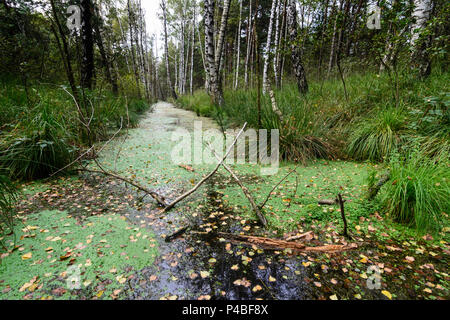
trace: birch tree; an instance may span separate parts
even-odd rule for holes
[[[267,90],[268,72],[269,60],[270,56],[271,42],[272,31],[275,14],[275,12],[277,4],[277,0],[272,0],[272,4],[271,9],[269,25],[268,29],[267,40],[265,48],[264,56],[263,77],[263,94],[265,94]]]
[[[163,0],[161,2],[161,8],[163,12],[163,17],[164,39],[165,61],[165,62],[166,67],[167,85],[169,91],[173,98],[176,99],[178,98],[171,81],[170,72],[169,57],[168,42],[167,21],[167,9],[166,2],[167,1]]]
[[[298,89],[300,94],[306,94],[308,91],[308,85],[306,76],[301,57],[300,46],[298,45],[297,18],[296,0],[288,0],[287,15],[287,23],[289,35],[290,44],[291,48],[291,58]]]

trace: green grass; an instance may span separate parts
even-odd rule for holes
[[[401,146],[405,140],[406,128],[406,118],[401,109],[391,108],[386,110],[378,111],[356,124],[356,127],[353,131],[349,139],[348,152],[351,157],[358,160],[382,161]]]
[[[122,277],[126,278],[139,269],[152,263],[158,251],[156,243],[148,231],[130,226],[122,216],[110,214],[89,218],[81,224],[75,219],[63,212],[55,211],[45,211],[30,215],[26,218],[21,230],[17,230],[17,235],[20,239],[15,248],[12,239],[7,239],[8,249],[15,250],[2,255],[0,267],[0,291],[3,299],[22,299],[29,294],[34,299],[46,298],[69,299],[78,299],[80,295],[92,298],[98,296],[104,299],[110,299],[114,290],[123,288]],[[68,289],[66,281],[73,274],[71,268],[80,267],[80,291]],[[20,291],[25,283],[29,282],[36,276],[37,287],[30,287]],[[55,289],[60,291],[61,295],[55,294]],[[68,252],[72,254],[65,258]]]
[[[77,109],[70,96],[60,87],[53,85],[34,85],[27,93],[23,86],[10,82],[0,82],[0,86],[5,90],[0,91],[0,118],[6,123],[0,123],[0,167],[8,168],[10,178],[27,180],[47,177],[73,161],[79,151],[87,143],[86,131],[81,124],[78,115]],[[90,141],[106,140],[116,129],[136,126],[140,115],[151,108],[149,103],[140,99],[132,98],[118,97],[107,91],[86,92],[86,99],[88,106],[90,122]]]
[[[402,157],[398,155],[393,156],[389,164],[391,175],[390,181],[383,187],[381,195],[382,201],[389,215],[396,221],[412,226],[421,232],[437,232],[449,225],[448,215],[450,208],[450,171],[448,166],[448,162],[436,162],[424,156],[415,150],[406,157]]]
[[[14,233],[15,213],[15,208],[14,208],[17,198],[17,190],[15,186],[8,177],[0,173],[0,247],[5,247],[5,244],[3,240],[6,234]]]

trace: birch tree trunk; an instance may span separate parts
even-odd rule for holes
[[[240,0],[239,22],[238,28],[237,45],[236,65],[235,80],[234,89],[237,90],[239,81],[239,76],[240,56],[240,52],[241,34],[242,16],[242,12],[243,0]]]
[[[328,77],[332,69],[335,55],[336,44],[337,24],[339,16],[339,10],[337,13],[335,9],[336,0],[334,0],[333,5],[333,10],[335,13],[335,19],[333,29],[333,33],[331,45],[329,60],[327,75],[327,77]]]
[[[300,94],[306,94],[308,91],[308,85],[304,68],[302,64],[300,49],[299,45],[297,43],[298,39],[297,26],[297,19],[296,0],[287,0],[289,1],[287,13],[287,23],[289,31],[289,38],[291,45],[291,57],[295,75],[297,82],[297,86]]]
[[[429,20],[432,15],[433,7],[431,0],[414,0],[414,5],[415,7],[412,15],[414,20],[411,30],[412,62],[413,66],[417,69],[421,78],[424,78],[429,76],[431,72],[431,61],[428,50],[431,44],[432,36],[431,34],[426,34],[426,27]]]
[[[218,37],[217,43],[217,47],[215,53],[215,59],[217,74],[217,78],[218,86],[220,97],[219,101],[221,106],[223,98],[221,75],[223,67],[222,68],[223,62],[222,64],[223,59],[222,59],[224,52],[224,43],[225,35],[228,19],[230,4],[230,0],[224,0],[224,4],[221,22]]]
[[[169,63],[168,41],[167,24],[167,13],[166,11],[167,9],[165,0],[161,0],[161,8],[163,11],[163,23],[164,27],[165,55],[165,63],[166,67],[167,83],[168,89],[170,93],[175,100],[178,98],[171,81]]]
[[[252,0],[250,0],[249,9],[249,13],[247,27],[247,35],[246,33],[247,39],[247,50],[245,64],[244,77],[245,87],[248,88],[248,83],[249,79],[248,74],[248,70],[250,58],[252,42],[251,40],[252,36],[252,17],[253,19],[252,12]]]
[[[280,25],[279,21],[280,15],[280,4],[281,6],[280,0],[277,0],[277,2],[275,14],[275,31],[274,46],[273,67],[275,82],[275,83],[278,88],[278,59],[279,55],[278,53],[279,45],[280,31],[279,29]]]
[[[267,84],[268,70],[270,54],[271,42],[271,38],[272,34],[273,24],[275,13],[277,2],[277,0],[272,0],[272,4],[270,18],[268,30],[267,39],[264,55],[263,77],[263,94],[265,94],[267,90]]]
[[[194,1],[193,16],[192,35],[192,46],[191,59],[190,78],[190,94],[193,95],[193,77],[194,63],[195,43],[195,38],[196,18],[196,4]]]
[[[212,95],[213,103],[217,105],[222,105],[223,96],[222,98],[221,96],[218,84],[218,74],[217,65],[215,59],[215,55],[214,26],[214,22],[215,0],[205,0],[205,15],[204,19],[205,25],[205,32],[206,54],[206,60],[208,65],[209,81],[210,79],[209,87],[210,95]]]

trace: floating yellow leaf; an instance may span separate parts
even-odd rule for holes
[[[390,292],[386,290],[383,290],[382,293],[383,294],[388,298],[391,300],[392,298],[392,296]]]
[[[256,285],[252,290],[253,292],[257,292],[263,289],[262,288],[260,285]]]
[[[27,253],[23,255],[22,256],[22,260],[26,260],[31,258],[32,257],[32,253],[30,252],[28,253]]]

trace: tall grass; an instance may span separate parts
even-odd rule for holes
[[[7,234],[14,233],[14,204],[16,200],[17,196],[17,190],[14,185],[7,176],[3,174],[5,172],[0,172],[0,247],[7,248],[2,240],[2,238]]]
[[[351,157],[358,160],[363,160],[382,161],[401,145],[405,141],[406,127],[406,118],[401,109],[395,108],[389,108],[389,109],[376,112],[371,116],[364,119],[357,123],[353,131],[350,136],[347,150]]]
[[[79,149],[83,148],[86,142],[86,138],[75,106],[71,97],[58,86],[42,85],[36,85],[26,92],[23,87],[14,83],[0,83],[0,87],[6,89],[0,93],[0,117],[4,122],[0,123],[0,167],[8,168],[10,177],[14,179],[36,179],[46,177],[73,161]],[[121,126],[123,128],[136,126],[140,115],[151,107],[149,103],[141,99],[133,98],[118,97],[107,91],[98,91],[85,92],[85,99],[90,120],[89,133],[89,141],[93,142],[106,139]],[[17,114],[13,118],[10,114]]]
[[[16,125],[14,129],[4,134],[0,143],[0,167],[8,168],[10,177],[17,179],[28,179],[42,178],[47,176],[69,163],[74,157],[76,149],[70,145],[71,135],[67,128],[61,113],[51,107],[51,100],[42,100],[31,110],[26,118]]]
[[[214,109],[211,104],[211,100],[208,94],[203,90],[198,90],[192,95],[188,95],[180,96],[177,102],[182,108],[193,111],[199,116],[204,116],[209,117],[213,115]]]
[[[390,181],[387,183],[382,191],[382,201],[388,213],[394,220],[411,225],[423,232],[428,231],[439,231],[449,221],[446,218],[450,208],[450,171],[447,161],[440,162],[436,162],[417,151],[413,151],[407,156],[402,156],[395,154],[391,159],[389,164],[391,175]]]

